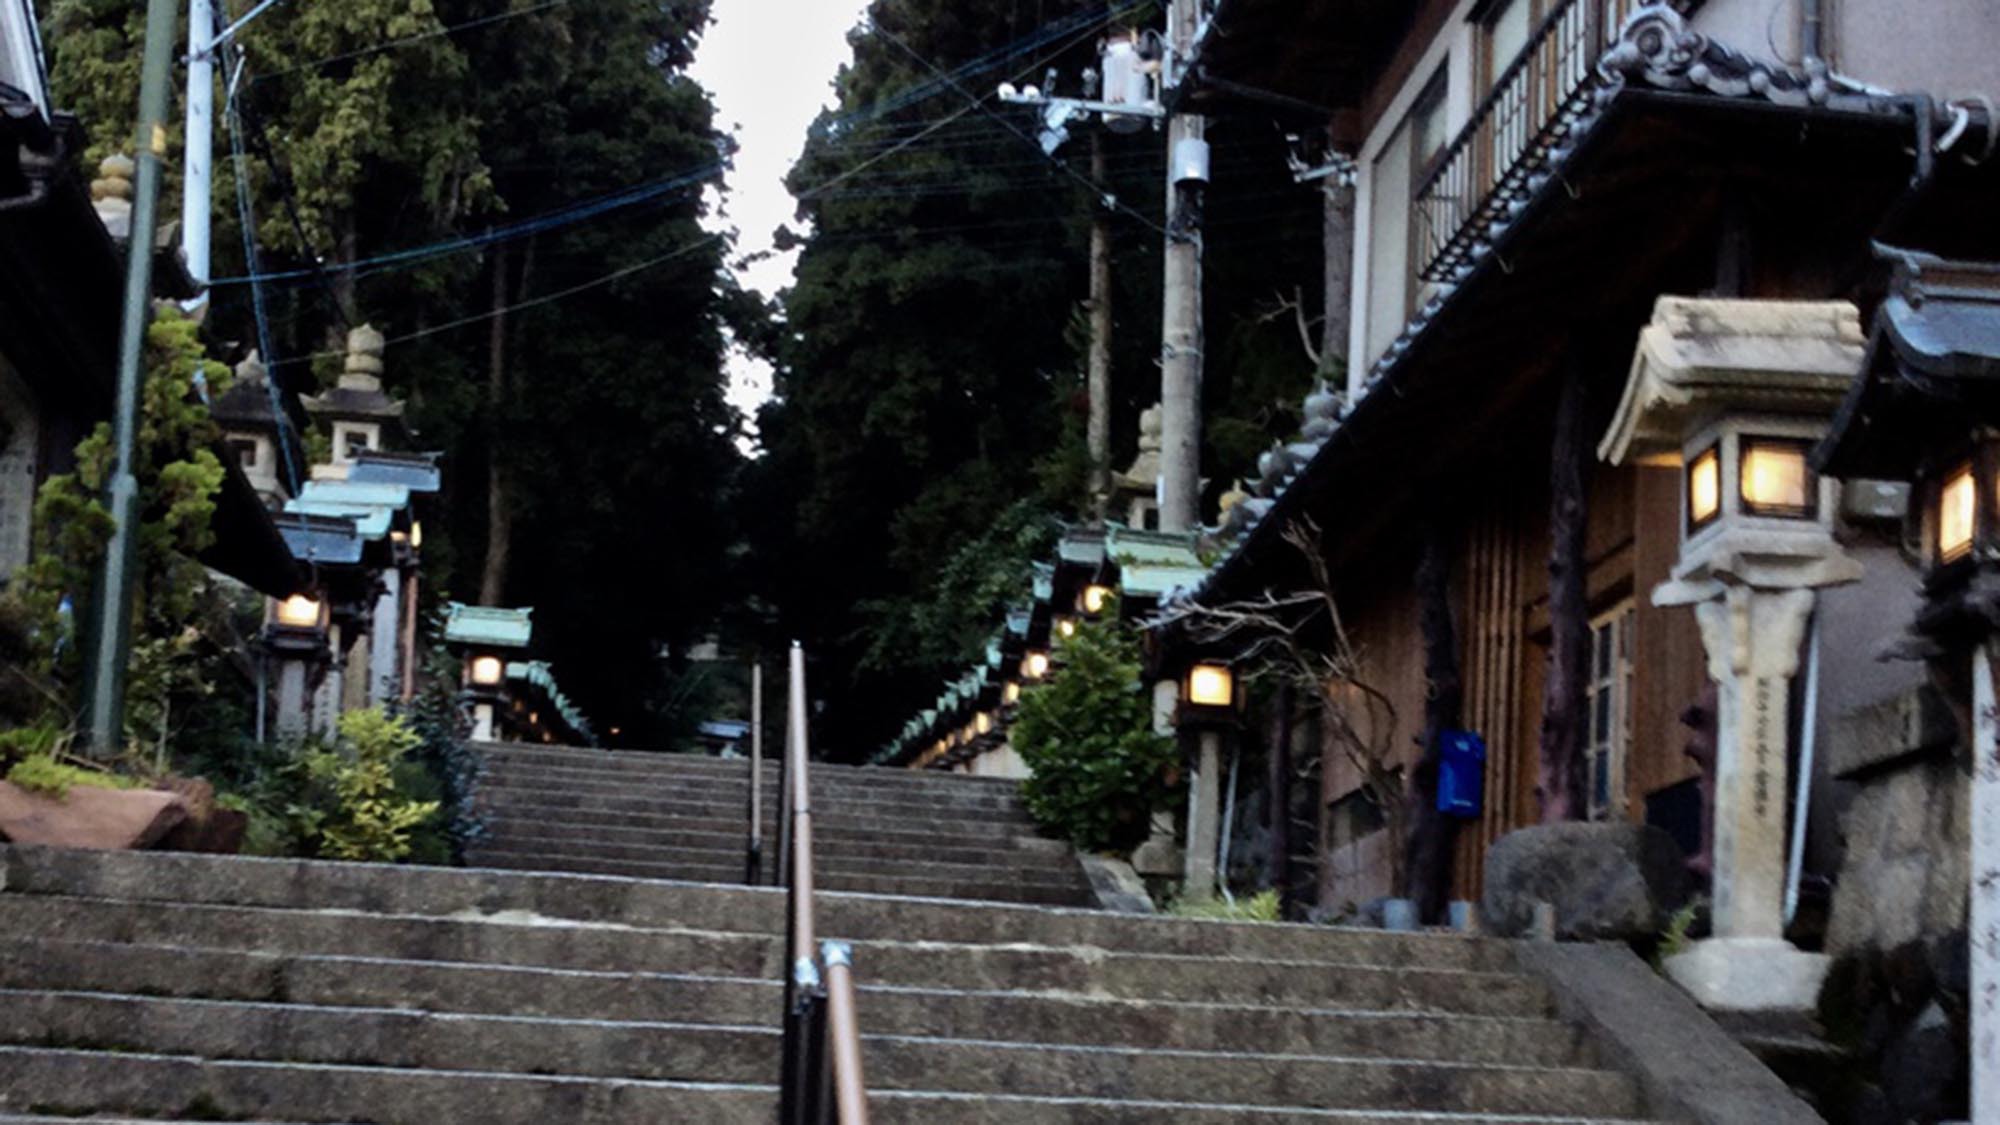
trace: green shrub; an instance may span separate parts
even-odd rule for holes
[[[338,723],[339,744],[335,748],[309,750],[299,758],[305,793],[286,810],[296,834],[312,852],[324,858],[393,863],[410,855],[412,833],[439,813],[438,802],[412,800],[398,783],[398,767],[421,740],[405,721],[372,709],[346,713]]]
[[[1166,806],[1178,789],[1179,759],[1175,742],[1153,731],[1151,698],[1143,683],[1137,641],[1115,621],[1084,623],[1058,650],[1059,664],[1048,680],[1023,692],[1012,742],[1032,772],[1023,785],[1024,802],[1038,823],[1085,851],[1128,850],[1147,838],[1152,811]]]
[[[1178,900],[1167,910],[1174,917],[1212,920],[1258,922],[1276,922],[1280,920],[1280,900],[1276,889],[1268,889],[1253,896],[1232,901],[1220,898],[1205,902]]]
[[[67,764],[46,753],[33,753],[17,762],[7,773],[6,780],[23,790],[59,799],[66,797],[72,788],[80,786],[113,789],[131,789],[140,787],[140,782],[130,778]]]

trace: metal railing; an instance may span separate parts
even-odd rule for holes
[[[1531,177],[1547,165],[1549,153],[1559,145],[1589,100],[1595,67],[1629,14],[1648,0],[1558,0],[1534,28],[1519,55],[1498,76],[1466,126],[1437,159],[1412,196],[1410,263],[1414,294],[1424,282],[1445,282],[1464,261],[1482,229]]]
[[[795,643],[789,655],[787,740],[781,775],[782,802],[780,876],[787,888],[785,983],[780,1117],[781,1125],[867,1125],[868,1114],[862,1069],[858,1016],[851,970],[852,950],[846,942],[816,942],[804,650]]]
[[[752,663],[751,672],[750,752],[748,798],[748,836],[746,844],[745,883],[758,886],[763,880],[762,789],[763,697],[763,669],[761,655]]]

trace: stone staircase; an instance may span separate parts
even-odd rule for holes
[[[143,853],[91,853],[0,846],[0,1121],[144,1119],[495,1125],[771,1121],[776,1109],[782,891],[574,874],[414,868]],[[1023,905],[837,893],[820,896],[821,933],[853,940],[871,1107],[879,1123],[1341,1123],[1351,1125],[1614,1122],[1647,1117],[1637,1083],[1600,1065],[1585,1035],[1551,1015],[1551,998],[1504,943],[1448,935],[1191,921]]]
[[[486,834],[468,849],[468,862],[486,867],[727,883],[745,879],[749,763],[691,755],[498,745],[480,747],[485,765],[474,795]],[[817,884],[826,890],[1078,906],[1094,904],[1089,883],[1068,846],[1038,837],[1012,781],[894,769],[816,765],[811,770]],[[773,880],[778,849],[778,772],[775,764],[764,767],[764,879]]]

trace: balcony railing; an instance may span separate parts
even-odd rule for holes
[[[1464,128],[1414,192],[1411,215],[1413,292],[1423,283],[1448,280],[1466,257],[1481,230],[1519,185],[1546,165],[1548,156],[1586,105],[1597,61],[1615,39],[1625,18],[1648,0],[1558,0],[1537,25],[1517,58],[1501,73]]]

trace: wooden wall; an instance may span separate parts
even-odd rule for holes
[[[1461,527],[1454,587],[1454,614],[1465,694],[1464,723],[1486,739],[1488,755],[1486,799],[1483,815],[1462,827],[1454,857],[1454,897],[1476,899],[1480,893],[1485,849],[1502,834],[1538,822],[1538,744],[1548,647],[1548,493],[1542,448],[1523,452],[1520,464],[1494,468],[1485,494],[1470,499]],[[1679,470],[1597,466],[1591,472],[1586,548],[1588,601],[1594,615],[1630,598],[1633,606],[1633,672],[1626,770],[1626,816],[1643,821],[1647,795],[1692,777],[1696,771],[1683,755],[1679,713],[1700,693],[1706,670],[1691,610],[1651,606],[1651,590],[1669,575],[1679,544]],[[1373,558],[1342,578],[1349,629],[1376,685],[1392,696],[1396,710],[1394,745],[1407,762],[1417,755],[1426,685],[1414,587],[1415,558],[1398,551]],[[1379,880],[1359,878],[1352,867],[1360,856],[1380,857],[1380,848],[1354,849],[1322,867],[1322,901],[1366,901]],[[1357,788],[1359,779],[1337,746],[1323,742],[1322,809]]]

